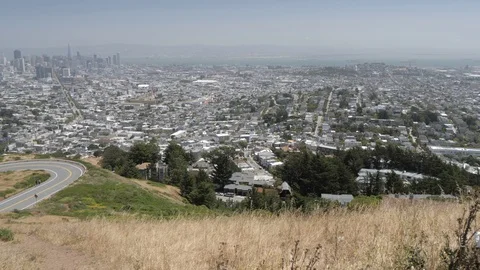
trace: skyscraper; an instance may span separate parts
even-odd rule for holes
[[[21,51],[19,50],[15,50],[14,53],[14,59],[18,59],[22,58],[21,53]]]
[[[45,78],[45,71],[43,66],[37,66],[35,67],[36,73],[36,79],[41,79]]]
[[[39,79],[50,78],[52,77],[53,69],[48,67],[38,66],[35,67],[36,71],[36,78]]]
[[[115,55],[113,55],[113,65],[117,65],[117,56]]]
[[[23,73],[25,72],[25,59],[23,58],[20,58],[13,60],[16,61],[16,65],[17,69],[18,72]]]
[[[117,60],[117,65],[120,65],[121,63],[120,58],[120,54],[118,53],[116,54],[117,58],[116,56]]]
[[[3,52],[0,57],[0,64],[6,66],[7,62],[6,57],[5,59]]]
[[[31,66],[35,66],[36,64],[36,56],[32,55],[30,58],[30,64]]]

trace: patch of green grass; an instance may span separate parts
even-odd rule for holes
[[[34,158],[37,159],[50,159],[52,156],[49,154],[35,154]]]
[[[375,207],[379,206],[382,200],[382,196],[357,196],[348,204],[348,208],[354,210],[365,208],[368,208]]]
[[[47,180],[50,176],[50,174],[46,173],[33,173],[33,174],[24,178],[24,181],[19,182],[14,185],[14,188],[19,189],[23,189],[31,187],[36,185],[37,181],[38,181],[41,183]]]
[[[2,191],[0,191],[0,197],[5,197],[9,194],[13,193],[17,190],[13,189],[9,188],[9,189]]]
[[[181,215],[191,215],[206,214],[210,212],[207,208],[188,205],[184,206],[176,204],[164,198],[160,197],[132,184],[128,184],[112,181],[108,181],[98,184],[78,184],[67,188],[57,193],[54,197],[47,201],[42,202],[40,206],[49,214],[72,216],[80,218],[84,218],[101,215],[102,216],[113,216],[124,213],[149,216],[154,217],[171,217]]]
[[[14,239],[14,233],[9,229],[4,228],[0,228],[0,240],[5,242],[9,241],[13,241]]]
[[[13,212],[8,214],[9,217],[15,219],[24,218],[22,217],[32,216],[32,213],[28,210],[21,210],[15,209]]]
[[[158,182],[150,181],[148,179],[147,183],[150,185],[163,188],[167,186],[166,185],[162,183]]]

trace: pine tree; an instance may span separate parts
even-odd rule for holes
[[[234,149],[227,147],[223,147],[216,149],[208,154],[207,157],[213,165],[214,169],[212,173],[212,177],[213,183],[217,185],[218,188],[222,188],[229,183],[230,178],[235,171],[240,171],[233,161],[234,153]]]

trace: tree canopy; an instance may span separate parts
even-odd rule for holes
[[[205,156],[213,165],[214,169],[212,173],[212,177],[213,183],[217,185],[217,188],[222,188],[229,183],[229,180],[234,172],[240,171],[240,170],[233,161],[235,154],[235,150],[230,147],[221,147],[212,151]]]

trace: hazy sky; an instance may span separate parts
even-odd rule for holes
[[[216,45],[260,45],[314,46],[346,48],[393,49],[408,50],[412,49],[470,52],[474,53],[480,49],[480,1],[408,0],[397,1],[383,0],[334,0],[330,1],[314,0],[176,0],[172,1],[154,0],[13,0],[0,0],[0,48],[27,47],[53,47],[71,45],[95,45],[113,43],[164,45],[189,45],[193,44]]]

